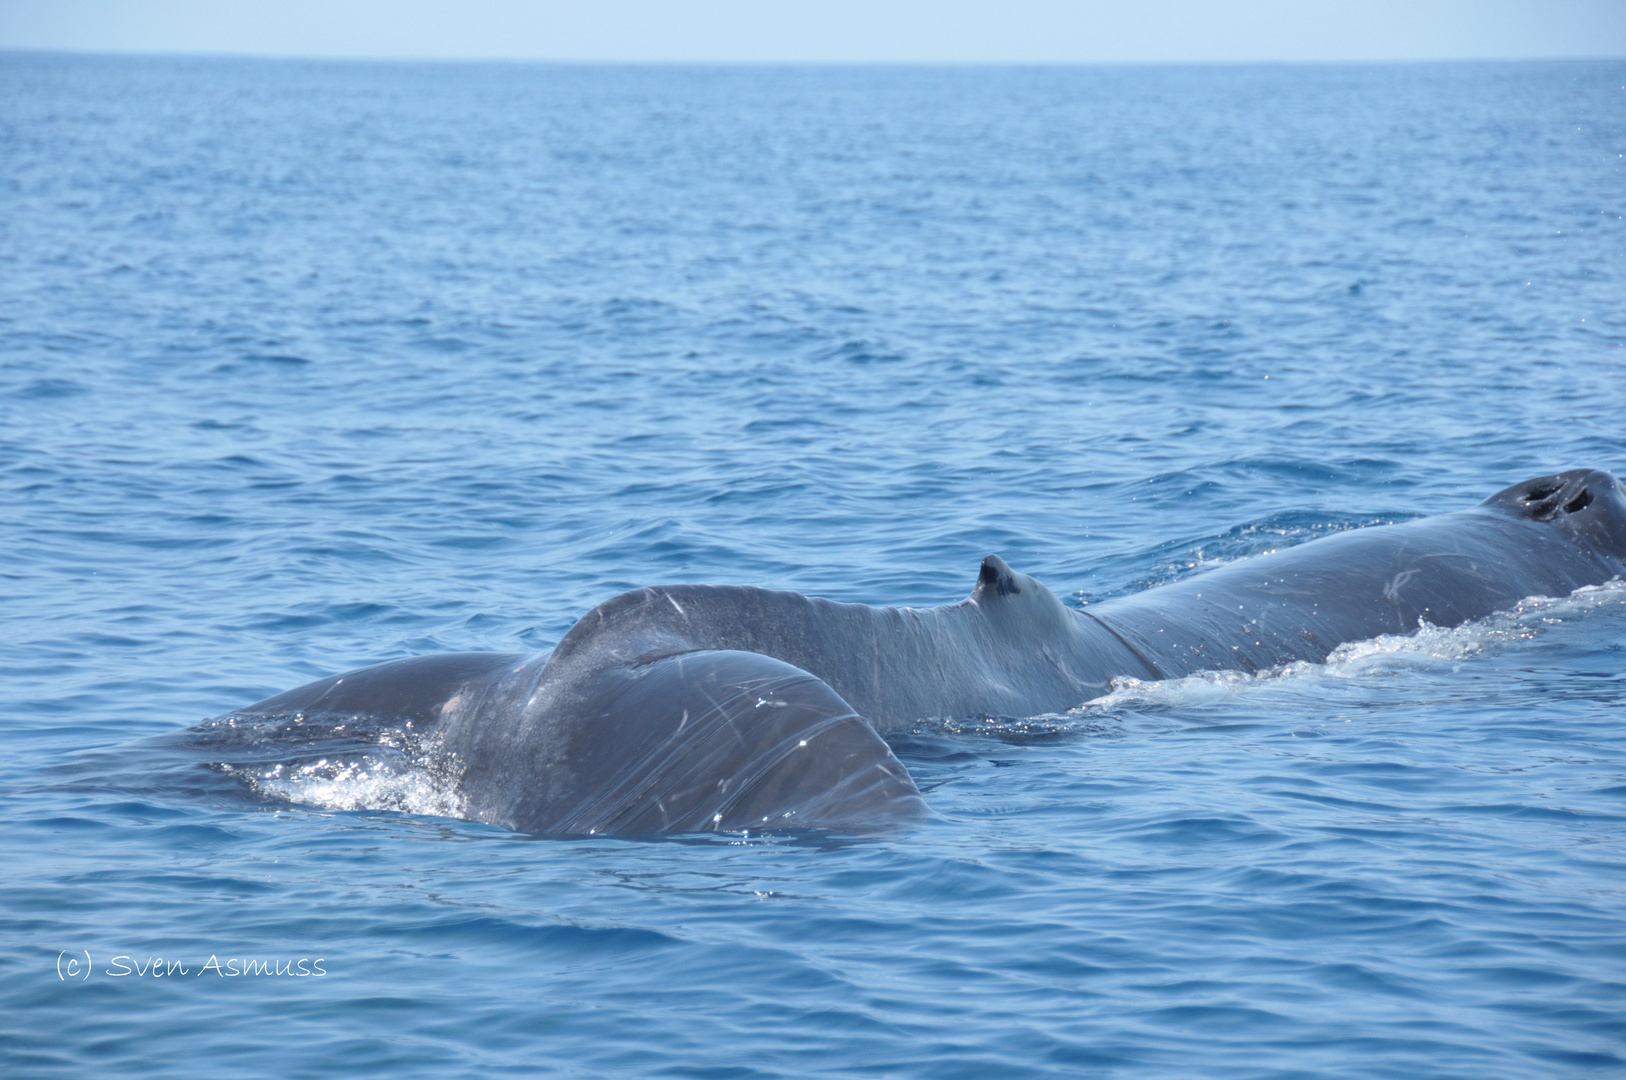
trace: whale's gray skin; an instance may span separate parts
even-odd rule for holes
[[[305,731],[311,737],[347,726],[395,725],[438,734],[472,819],[538,834],[644,833],[777,827],[873,828],[921,817],[925,808],[915,784],[880,736],[921,718],[1034,714],[1068,709],[1102,693],[1115,676],[1164,679],[1207,669],[1259,670],[1295,660],[1319,661],[1344,642],[1481,618],[1531,595],[1558,596],[1626,574],[1626,493],[1608,472],[1577,470],[1517,484],[1462,512],[1337,534],[1081,610],[1067,608],[1044,586],[989,555],[967,600],[934,609],[876,608],[751,587],[682,585],[645,588],[612,598],[583,616],[550,655],[458,654],[396,661],[321,680],[214,720],[210,729],[241,748]]]

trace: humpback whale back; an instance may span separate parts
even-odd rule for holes
[[[926,812],[919,791],[880,735],[921,718],[1033,714],[1070,708],[1100,693],[1116,675],[1159,678],[1218,668],[1257,670],[1296,660],[1321,660],[1342,643],[1479,618],[1536,594],[1555,596],[1626,574],[1626,493],[1609,473],[1578,470],[1516,484],[1468,510],[1399,524],[1343,532],[1079,611],[1067,608],[1044,586],[989,555],[968,598],[936,609],[876,608],[751,587],[679,585],[640,589],[612,598],[582,617],[549,657],[465,654],[398,661],[318,681],[215,720],[205,733],[217,748],[253,749],[259,761],[276,740],[322,744],[353,725],[402,725],[438,738],[439,763],[457,781],[467,817],[537,833],[637,833],[798,826],[861,829],[916,819]]]
[[[478,819],[536,832],[639,832],[808,824],[851,829],[916,817],[925,810],[913,782],[877,732],[923,717],[966,715],[1003,706],[1021,711],[1037,694],[1074,705],[1095,690],[1062,672],[1046,656],[1046,641],[1071,629],[1072,615],[1049,590],[990,556],[969,599],[937,609],[875,608],[756,588],[733,586],[667,586],[635,590],[605,602],[579,620],[556,648],[528,700],[509,702],[499,723],[489,703],[448,717],[444,746],[458,758],[471,811]]]

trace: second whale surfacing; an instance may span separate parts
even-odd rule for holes
[[[645,588],[614,597],[584,615],[549,655],[455,654],[394,661],[313,682],[212,720],[194,733],[206,748],[238,750],[263,763],[295,745],[319,749],[342,733],[403,731],[432,736],[437,759],[459,790],[461,814],[469,819],[538,834],[631,834],[776,828],[872,829],[921,818],[926,807],[911,777],[880,736],[924,718],[1038,714],[1070,709],[1106,691],[1113,678],[1165,679],[1213,669],[1265,670],[1294,661],[1321,661],[1343,643],[1480,619],[1533,595],[1558,596],[1626,574],[1626,492],[1606,471],[1578,470],[1527,480],[1457,513],[1336,534],[1080,610],[1067,607],[1042,584],[989,555],[967,600],[930,609],[871,607],[752,587],[683,585]]]

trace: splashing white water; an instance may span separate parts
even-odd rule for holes
[[[271,766],[247,774],[248,783],[263,796],[324,809],[343,811],[383,810],[422,815],[467,818],[466,805],[457,783],[459,771],[449,765],[436,740],[427,740],[408,754],[393,750]]]
[[[1070,716],[1088,716],[1127,707],[1199,705],[1214,702],[1243,689],[1267,683],[1310,678],[1363,678],[1431,662],[1462,660],[1486,649],[1534,639],[1542,628],[1599,608],[1626,604],[1626,581],[1615,579],[1600,585],[1584,586],[1565,598],[1529,597],[1508,611],[1446,629],[1422,621],[1416,633],[1388,635],[1338,646],[1322,663],[1299,661],[1255,673],[1218,669],[1169,680],[1113,679],[1110,691],[1070,712]]]

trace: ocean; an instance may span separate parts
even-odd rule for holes
[[[305,681],[375,661],[442,651],[544,652],[591,606],[632,587],[679,582],[762,585],[869,604],[933,605],[962,599],[991,552],[1081,607],[1332,532],[1464,508],[1513,482],[1571,466],[1626,471],[1626,62],[1026,67],[724,67],[324,62],[0,53],[0,1071],[9,1077],[1287,1077],[1516,1078],[1618,1075],[1626,1065],[1626,586],[1615,583],[1461,627],[1350,645],[1322,665],[1131,684],[1058,715],[925,721],[891,741],[932,808],[921,827],[872,837],[813,832],[570,839],[532,837],[460,820],[430,774],[319,772],[238,784],[146,767],[149,741]]]

